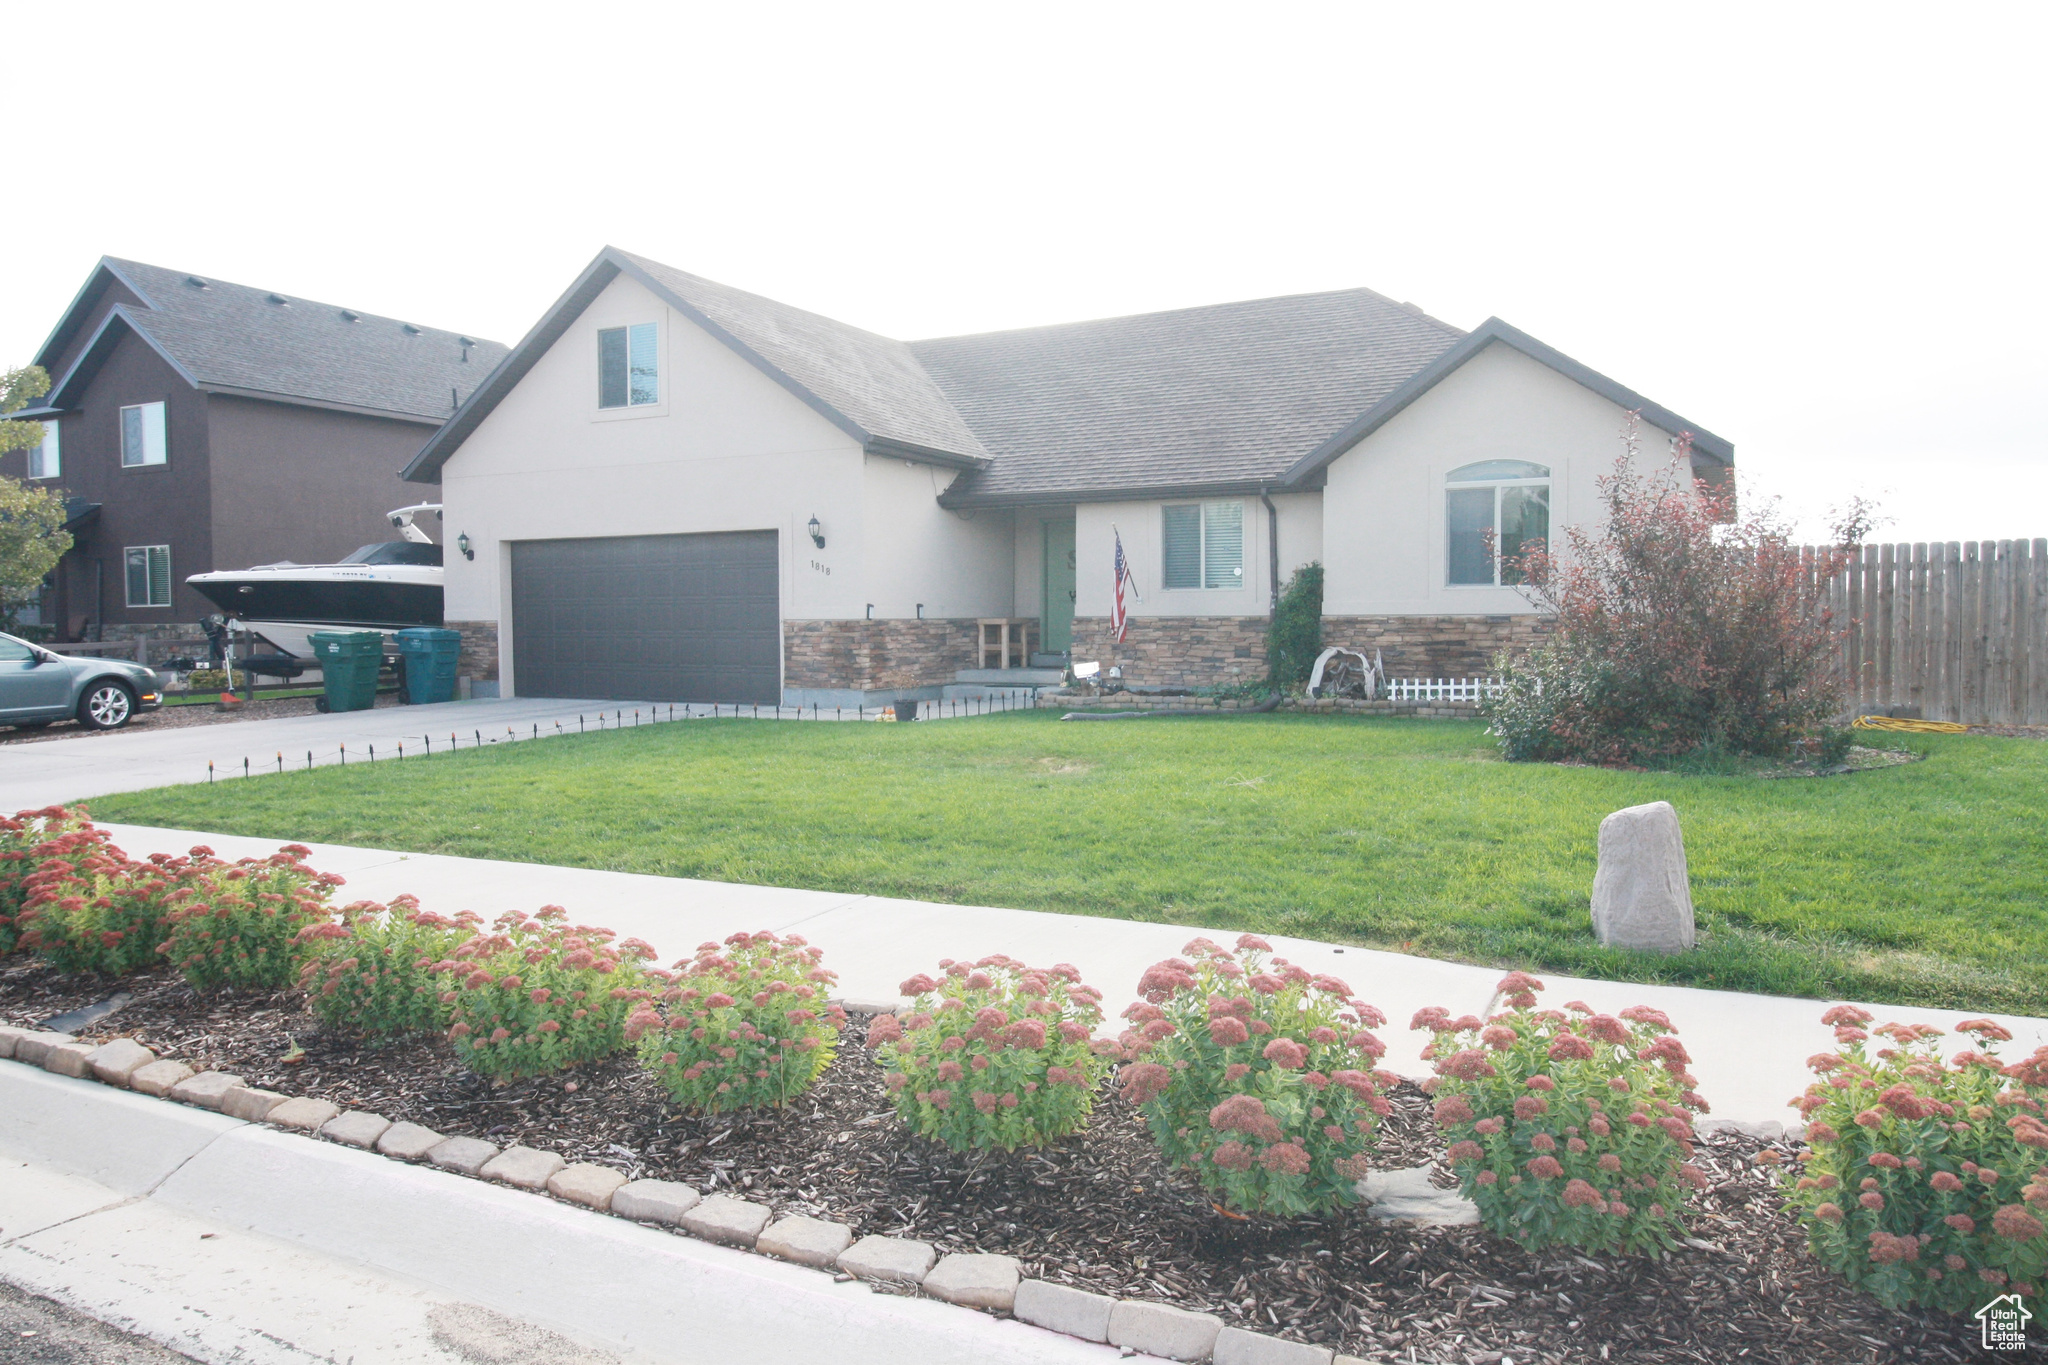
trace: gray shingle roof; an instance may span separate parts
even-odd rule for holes
[[[785,375],[860,426],[867,435],[976,459],[987,455],[975,433],[921,365],[911,345],[685,272],[621,250],[619,255]]]
[[[914,342],[910,348],[996,458],[992,467],[956,480],[947,501],[976,501],[1277,480],[1289,467],[1456,343],[1463,333],[1371,291],[1351,290],[1248,301],[1072,324]]]
[[[466,399],[508,352],[500,343],[475,339],[465,350],[460,335],[310,300],[206,277],[203,289],[185,272],[107,257],[102,262],[151,304],[148,309],[125,307],[122,315],[200,386],[442,421],[452,412],[451,389]]]

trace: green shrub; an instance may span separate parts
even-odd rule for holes
[[[1122,1035],[1122,1092],[1140,1107],[1164,1156],[1241,1212],[1293,1216],[1354,1204],[1378,1118],[1391,1110],[1379,1089],[1395,1078],[1368,1070],[1385,1048],[1368,1030],[1385,1024],[1384,1017],[1334,977],[1316,976],[1280,957],[1266,961],[1269,944],[1245,934],[1233,953],[1201,937],[1186,945],[1186,956],[1153,965],[1139,983],[1143,999],[1124,1012],[1133,1027]]]
[[[635,1003],[652,997],[647,982],[667,977],[640,965],[655,956],[651,946],[631,938],[612,948],[613,930],[563,924],[565,909],[549,905],[530,917],[512,911],[496,920],[494,933],[473,937],[456,946],[434,969],[443,984],[441,999],[450,1009],[449,1037],[459,1059],[475,1073],[498,1080],[547,1074],[603,1058],[624,1048],[624,1020]]]
[[[880,1015],[872,1023],[868,1037],[903,1122],[915,1132],[957,1150],[1042,1146],[1082,1128],[1091,1112],[1097,1083],[1107,1067],[1090,1046],[1093,1032],[1102,1019],[1100,992],[1082,983],[1076,968],[1063,964],[1039,971],[1000,954],[970,964],[944,960],[941,979],[920,974],[902,983],[901,992],[914,1000],[906,1016]]]
[[[204,846],[196,846],[166,900],[165,937],[158,949],[195,989],[230,988],[280,991],[295,982],[301,949],[299,930],[329,918],[327,900],[342,878],[313,870],[304,863],[311,850],[294,843],[266,859],[243,859],[229,865]]]
[[[1320,563],[1310,563],[1296,570],[1283,588],[1269,625],[1267,637],[1267,657],[1270,682],[1286,690],[1297,690],[1305,687],[1313,669],[1314,662],[1323,649],[1322,612],[1325,573]]]
[[[0,818],[0,956],[15,950],[19,932],[17,920],[29,893],[25,884],[44,857],[60,857],[76,846],[67,844],[63,850],[51,850],[50,845],[63,837],[92,829],[85,807],[55,806]]]
[[[1937,1028],[1889,1023],[1875,1031],[1897,1045],[1866,1054],[1868,1012],[1838,1005],[1822,1017],[1836,1028],[1839,1049],[1808,1059],[1820,1077],[1797,1104],[1808,1121],[1806,1167],[1787,1197],[1803,1221],[1815,1259],[1892,1308],[1914,1304],[1966,1315],[2007,1289],[2032,1296],[2048,1278],[2048,1109],[2048,1047],[2016,1065],[2002,1067],[1991,1046],[2012,1036],[1992,1020],[1965,1020],[1957,1029],[1977,1035],[1981,1049],[1942,1059]]]
[[[36,952],[59,971],[125,975],[155,964],[166,930],[163,922],[172,892],[181,885],[188,861],[159,854],[142,863],[133,862],[110,844],[103,832],[90,828],[65,835],[45,846],[46,854],[24,884],[29,895],[18,917],[21,947]]]
[[[1564,1011],[1534,1008],[1542,982],[1516,971],[1499,983],[1510,1009],[1485,1021],[1431,1007],[1416,1013],[1412,1026],[1435,1034],[1424,1055],[1435,1067],[1436,1117],[1463,1192],[1476,1203],[1486,1228],[1532,1249],[1561,1244],[1591,1250],[1652,1254],[1674,1246],[1684,1235],[1682,1216],[1689,1188],[1704,1188],[1705,1176],[1691,1163],[1694,1113],[1706,1110],[1684,1068],[1689,1060],[1664,1015],[1638,1006],[1615,1018],[1574,1001]]]
[[[644,1066],[662,1080],[677,1104],[702,1112],[721,1112],[758,1105],[781,1106],[805,1092],[832,1061],[846,1015],[825,998],[836,977],[821,965],[822,952],[794,934],[783,938],[767,931],[731,935],[724,944],[705,943],[657,1003],[642,1003],[626,1018],[625,1038],[637,1047]]]
[[[309,1010],[330,1028],[354,1031],[372,1037],[390,1037],[445,1030],[450,1022],[450,1006],[443,1001],[444,988],[433,972],[481,921],[467,910],[451,918],[420,910],[415,897],[401,895],[388,908],[367,900],[341,908],[339,917],[301,928],[296,944],[307,957],[298,982],[307,993]]]

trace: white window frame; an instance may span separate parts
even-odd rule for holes
[[[126,605],[132,609],[166,609],[171,608],[175,585],[172,579],[170,545],[124,546],[123,570]],[[165,591],[164,601],[134,600],[133,559],[139,552],[144,556],[143,565],[145,595],[153,597],[157,576],[152,570],[157,556],[161,554],[163,569],[162,579]]]
[[[28,478],[32,480],[61,478],[60,422],[55,419],[42,420],[43,438],[38,445],[28,448]]]
[[[650,411],[663,406],[663,379],[662,330],[659,320],[602,326],[595,330],[598,363],[598,412],[607,415]],[[623,333],[625,338],[626,400],[623,404],[606,404],[604,391],[605,337],[612,333]],[[654,392],[651,397],[638,397],[634,383],[634,356],[636,335],[644,330],[648,335]]]
[[[1240,591],[1248,585],[1245,571],[1246,549],[1245,540],[1251,519],[1245,515],[1243,500],[1226,499],[1195,502],[1161,503],[1160,582],[1163,591]],[[1192,586],[1176,585],[1170,582],[1167,559],[1168,553],[1166,520],[1168,508],[1199,508],[1196,520],[1197,535],[1196,556],[1198,583]],[[1234,508],[1238,517],[1238,562],[1230,582],[1209,583],[1209,538],[1212,513],[1224,508]]]
[[[1556,511],[1549,498],[1555,478],[1549,467],[1536,461],[1514,460],[1515,463],[1529,464],[1547,470],[1543,475],[1513,478],[1489,478],[1458,480],[1446,477],[1443,486],[1446,493],[1442,523],[1445,529],[1445,586],[1450,589],[1487,589],[1513,585],[1503,583],[1502,567],[1504,558],[1520,553],[1520,547],[1505,547],[1498,542],[1502,521],[1504,490],[1519,488],[1542,488],[1546,495],[1546,527]],[[1488,489],[1494,491],[1491,525],[1495,538],[1491,559],[1491,580],[1483,582],[1454,582],[1451,578],[1451,546],[1449,523],[1449,494],[1454,491]],[[1467,468],[1492,461],[1474,461],[1458,468]],[[1550,539],[1546,529],[1545,544]]]
[[[167,404],[162,401],[125,405],[120,408],[118,432],[121,466],[125,468],[142,468],[167,464]],[[139,413],[141,457],[132,460],[128,438],[129,418],[131,412]]]

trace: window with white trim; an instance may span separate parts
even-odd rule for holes
[[[597,334],[599,355],[600,409],[612,409],[652,405],[659,403],[658,360],[658,325],[653,322],[622,327],[600,329]]]
[[[120,410],[121,464],[125,467],[139,467],[167,463],[165,402],[158,402],[124,406]]]
[[[1166,589],[1230,589],[1244,586],[1244,504],[1238,501],[1164,505],[1162,509],[1162,586]]]
[[[44,479],[60,477],[61,471],[60,442],[60,429],[58,420],[51,419],[41,422],[43,433],[41,443],[28,449],[28,478],[33,479]]]
[[[1544,465],[1519,460],[1488,460],[1453,469],[1446,478],[1447,583],[1453,586],[1498,586],[1522,582],[1522,573],[1506,561],[1523,554],[1532,541],[1547,546],[1549,527],[1550,469]]]
[[[171,576],[170,549],[168,545],[126,547],[125,554],[127,606],[135,608],[166,607],[171,606]]]

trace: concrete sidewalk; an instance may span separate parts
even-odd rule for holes
[[[794,931],[821,947],[846,1000],[886,1008],[899,1004],[898,983],[948,957],[966,960],[1001,952],[1039,966],[1068,961],[1102,991],[1112,1026],[1150,964],[1176,954],[1197,933],[1228,943],[1236,932],[1092,917],[686,879],[328,845],[313,845],[312,865],[348,879],[338,898],[386,901],[408,891],[426,908],[450,914],[468,908],[487,918],[559,903],[575,922],[602,926],[653,944],[663,965],[689,956],[699,943],[743,930]],[[1832,1031],[1818,1021],[1831,1002],[1549,976],[1546,1004],[1581,1000],[1607,1013],[1640,1003],[1665,1011],[1681,1034],[1715,1119],[1752,1125],[1797,1120],[1788,1106],[1810,1080],[1804,1058],[1833,1047]],[[1414,1011],[1429,1004],[1484,1016],[1502,970],[1269,935],[1276,951],[1312,971],[1335,975],[1388,1015],[1386,1066],[1413,1079],[1429,1074],[1418,1053],[1428,1038],[1407,1028]],[[182,852],[201,842],[225,857],[268,856],[278,841],[135,826],[107,825],[115,842],[132,856]],[[1995,1015],[2015,1036],[2004,1052],[2014,1060],[2048,1043],[2048,1019]],[[1877,1017],[1952,1028],[1969,1013],[1866,1004]]]

